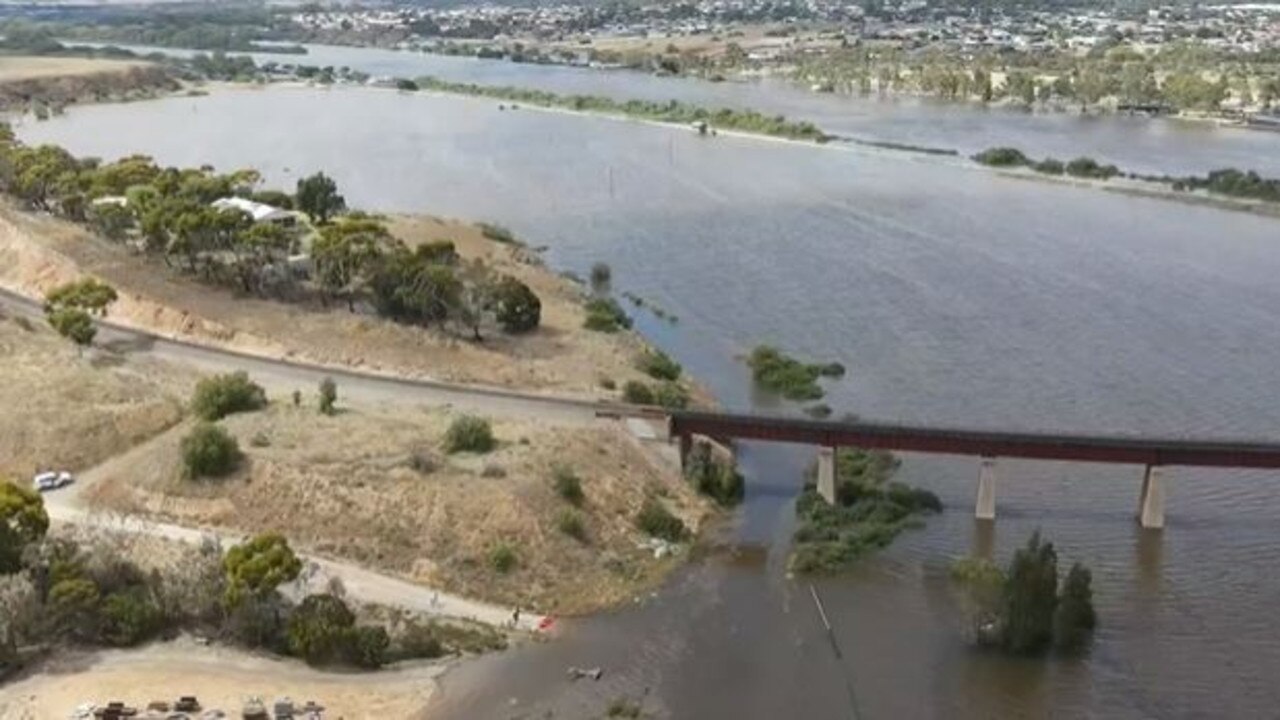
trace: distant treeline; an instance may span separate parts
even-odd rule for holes
[[[998,147],[985,150],[973,156],[973,160],[988,166],[1010,168],[1025,167],[1046,175],[1067,175],[1075,177],[1106,180],[1116,177],[1121,177],[1166,185],[1178,192],[1202,190],[1214,195],[1271,202],[1280,202],[1280,179],[1262,177],[1254,171],[1229,168],[1214,170],[1203,176],[1190,175],[1184,176],[1159,175],[1125,172],[1111,164],[1104,164],[1088,157],[1081,157],[1065,162],[1052,158],[1034,160],[1016,148]]]
[[[674,123],[704,122],[713,128],[801,140],[825,142],[831,138],[810,122],[789,120],[781,115],[767,115],[753,110],[709,109],[672,100],[664,103],[639,100],[620,101],[605,97],[585,95],[564,95],[538,90],[508,86],[494,86],[452,82],[433,77],[421,77],[415,83],[421,89],[491,98],[538,106],[608,114]]]
[[[0,32],[6,37],[41,37],[50,40],[58,37],[76,41],[146,45],[204,50],[305,54],[307,49],[295,44],[263,44],[264,41],[278,41],[288,37],[287,28],[273,28],[270,13],[255,13],[250,17],[232,13],[191,14],[148,10],[143,15],[127,13],[93,22],[55,22],[14,19],[0,23]]]

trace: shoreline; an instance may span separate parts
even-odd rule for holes
[[[1212,208],[1220,210],[1280,218],[1280,204],[1207,193],[1180,192],[1156,182],[1123,178],[1097,180],[1049,176],[1029,170],[1012,170],[987,166],[973,161],[956,148],[912,146],[901,143],[871,138],[825,134],[825,142],[735,129],[715,129],[715,135],[707,136],[710,141],[722,136],[735,139],[781,143],[902,159],[912,156],[935,160],[950,158],[960,161],[952,166],[990,171],[1002,176],[1024,180],[1032,180]],[[333,89],[306,83],[282,81],[252,87],[242,83],[225,83],[214,89],[265,89],[272,87],[300,90],[335,89],[347,88],[392,91],[409,95],[419,94],[437,97],[462,97],[514,105],[519,109],[553,113],[574,117],[596,118],[620,122],[634,123],[672,130],[696,132],[686,124],[605,111],[581,110],[532,102],[505,101],[478,94],[437,89],[410,91],[364,86],[338,86]],[[1201,120],[1180,117],[1171,119],[1188,122],[1205,122]]]

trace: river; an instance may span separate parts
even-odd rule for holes
[[[624,100],[635,98],[661,102],[673,99],[705,106],[755,109],[812,121],[828,133],[868,140],[957,149],[966,156],[994,146],[1017,146],[1033,157],[1054,156],[1064,160],[1085,154],[1139,173],[1197,174],[1224,167],[1251,168],[1267,176],[1280,176],[1280,138],[1275,132],[1166,118],[1152,119],[1138,117],[1032,113],[1014,109],[987,108],[914,98],[861,98],[814,93],[776,78],[756,81],[712,83],[695,79],[663,77],[623,70],[593,70],[568,66],[534,65],[414,52],[309,45],[307,55],[248,53],[258,63],[348,67],[379,77],[416,78],[427,74],[452,81],[537,88],[564,94],[602,95]],[[186,57],[196,51],[125,45],[138,53],[157,52]]]
[[[1274,219],[1007,177],[953,160],[731,137],[701,138],[682,129],[524,109],[501,111],[493,101],[378,90],[274,88],[71,109],[66,116],[18,127],[21,138],[106,157],[144,151],[167,163],[258,167],[275,186],[322,168],[336,178],[352,206],[496,220],[547,251],[552,266],[584,273],[596,259],[610,262],[616,283],[679,315],[676,325],[638,312],[638,329],[674,355],[729,407],[778,410],[777,402],[754,393],[738,356],[765,340],[808,358],[843,361],[850,374],[828,388],[834,410],[877,419],[974,426],[1274,438],[1280,425],[1280,389],[1270,382],[1280,347],[1280,223]],[[815,612],[808,585],[784,575],[793,500],[812,450],[751,444],[741,450],[749,488],[739,519],[719,532],[718,551],[690,566],[653,597],[611,614],[565,623],[565,638],[466,664],[445,679],[441,712],[459,718],[597,717],[608,698],[631,694],[663,718],[821,718],[859,718],[1128,717],[1270,717],[1279,701],[1280,637],[1273,630],[1273,600],[1279,596],[1280,475],[1261,472],[1172,469],[1167,529],[1143,533],[1134,523],[1140,468],[1003,461],[995,528],[971,519],[977,462],[907,455],[900,478],[938,492],[949,510],[845,575],[816,582],[843,654],[837,658]],[[946,572],[951,559],[973,551],[1004,560],[1037,527],[1057,544],[1062,561],[1091,565],[1101,626],[1086,658],[1023,662],[978,651],[967,642]],[[1188,168],[1236,163],[1235,152],[1277,165],[1279,136],[1106,119],[1100,136],[1093,120],[998,115],[1000,129],[1049,122],[1043,138],[1124,163],[1173,162]],[[393,63],[456,63],[471,73],[541,78],[554,90],[572,73],[640,95],[665,79],[337,48],[333,62],[402,76]],[[916,103],[879,103],[814,95],[814,102],[848,104],[848,114],[883,114],[883,126],[927,128],[937,108]],[[670,85],[719,103],[725,92],[752,93],[788,105],[796,95],[782,88],[680,82]],[[566,665],[604,667],[600,683],[565,681]],[[921,144],[955,145],[958,130],[945,125]],[[1106,155],[1107,142],[1131,156]]]

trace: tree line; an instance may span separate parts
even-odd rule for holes
[[[463,260],[448,240],[412,247],[394,236],[382,219],[348,210],[335,182],[321,172],[299,180],[294,193],[260,189],[261,176],[252,169],[220,174],[208,166],[197,168],[160,167],[150,157],[135,155],[110,162],[78,157],[53,144],[30,147],[17,140],[8,125],[0,125],[0,189],[30,209],[45,211],[89,227],[103,237],[162,260],[170,268],[211,284],[231,287],[250,295],[296,300],[342,301],[353,312],[364,307],[397,322],[464,332],[477,342],[491,326],[513,334],[531,331],[541,323],[541,301],[521,280],[496,272],[482,262]],[[257,222],[243,210],[213,207],[215,200],[241,197],[303,214],[309,222]],[[73,310],[102,311],[102,306],[61,311],[61,316],[84,322]]]
[[[662,102],[635,100],[621,101],[602,96],[580,95],[562,95],[546,91],[510,86],[495,86],[453,82],[429,76],[416,79],[416,85],[422,89],[455,94],[478,96],[549,107],[626,116],[675,123],[705,122],[716,128],[801,140],[825,142],[831,138],[810,122],[789,120],[781,115],[769,115],[752,110],[723,108],[710,109],[673,100]]]
[[[45,652],[66,644],[127,647],[185,630],[214,636],[233,644],[295,656],[315,665],[343,665],[371,669],[396,660],[504,647],[505,639],[497,632],[410,621],[394,628],[394,637],[384,626],[357,624],[340,582],[331,582],[326,592],[313,593],[294,604],[280,589],[299,578],[305,566],[284,537],[270,533],[258,535],[225,551],[215,540],[181,551],[180,559],[159,569],[143,569],[129,558],[121,537],[100,531],[80,540],[49,534],[49,519],[40,494],[0,477],[0,677]]]
[[[1103,42],[1083,57],[1064,52],[982,52],[958,60],[955,54],[932,50],[913,53],[871,46],[841,49],[820,57],[800,59],[794,74],[800,80],[850,92],[917,92],[949,100],[989,102],[1009,101],[1027,106],[1052,103],[1090,107],[1111,100],[1118,106],[1138,106],[1200,112],[1218,111],[1226,98],[1236,96],[1246,105],[1255,103],[1265,109],[1280,100],[1280,79],[1266,67],[1275,61],[1261,53],[1240,57],[1222,55],[1193,44],[1171,44],[1154,55],[1144,55],[1114,41]]]
[[[993,167],[1010,168],[1027,168],[1046,175],[1067,175],[1075,177],[1106,180],[1121,176],[1131,179],[1168,185],[1172,190],[1180,192],[1202,190],[1211,194],[1269,202],[1280,202],[1280,179],[1262,177],[1256,171],[1225,168],[1212,171],[1202,176],[1181,176],[1159,175],[1126,172],[1113,165],[1099,162],[1089,157],[1079,157],[1064,163],[1054,158],[1034,160],[1017,148],[1007,147],[993,147],[976,154],[971,158],[976,162]]]

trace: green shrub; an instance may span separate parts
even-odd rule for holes
[[[507,647],[506,636],[500,631],[485,624],[447,621],[438,622],[432,621],[430,625],[432,635],[437,638],[447,653],[481,653],[494,650],[501,650]]]
[[[541,302],[535,293],[524,283],[513,277],[507,276],[498,283],[493,294],[495,319],[507,333],[516,334],[529,332],[537,328],[540,322]]]
[[[585,525],[580,513],[566,508],[561,511],[557,517],[557,527],[559,531],[582,542],[586,542],[586,530]]]
[[[818,419],[824,419],[830,417],[833,411],[830,406],[824,403],[817,403],[804,408],[804,412],[809,416]]]
[[[631,380],[624,384],[622,392],[622,398],[624,402],[640,405],[651,405],[655,404],[655,396],[653,390],[643,382]]]
[[[346,656],[355,620],[354,615],[341,599],[331,594],[314,594],[306,597],[288,618],[287,640],[290,653],[313,665],[329,664]]]
[[[599,386],[603,389],[612,391],[617,389],[616,381],[611,378],[604,377],[599,380]]]
[[[564,466],[556,466],[553,470],[553,482],[556,493],[563,499],[575,506],[581,506],[584,500],[584,493],[581,486],[581,481],[571,468]]]
[[[597,262],[591,267],[590,278],[593,286],[603,286],[611,281],[612,273],[611,268],[607,263],[601,262]]]
[[[434,623],[423,624],[416,622],[408,622],[397,641],[394,655],[395,659],[432,659],[442,657],[445,653],[445,649],[441,641],[437,636]]]
[[[504,542],[495,547],[490,551],[488,559],[490,567],[496,572],[503,574],[507,574],[516,567],[518,560],[515,550]]]
[[[1049,175],[1062,175],[1065,171],[1065,164],[1058,160],[1053,158],[1046,158],[1034,164],[1033,168],[1036,172]]]
[[[1016,148],[1006,147],[997,147],[985,150],[973,156],[973,160],[985,165],[997,167],[1015,167],[1028,165],[1030,161],[1024,153]]]
[[[641,530],[651,536],[672,542],[679,542],[685,539],[688,533],[687,529],[682,520],[674,515],[657,499],[651,497],[646,500],[636,517],[636,526]]]
[[[1052,542],[1043,542],[1038,531],[1031,536],[1026,547],[1016,551],[1007,572],[1003,601],[1002,645],[1006,651],[1015,654],[1035,654],[1047,649],[1053,641],[1054,616],[1057,604],[1057,556]]]
[[[496,442],[489,422],[482,418],[464,415],[455,419],[451,424],[446,433],[445,440],[446,451],[450,453],[465,452],[486,453],[495,448]]]
[[[1113,165],[1102,165],[1090,157],[1079,157],[1068,162],[1065,167],[1065,172],[1070,176],[1105,180],[1119,174],[1118,168]]]
[[[584,324],[585,329],[601,332],[612,333],[631,328],[632,320],[615,300],[611,298],[596,298],[587,302],[585,307],[587,315]]]
[[[682,367],[665,353],[656,349],[648,349],[637,359],[636,366],[640,371],[655,379],[673,381],[678,379],[682,372]]]
[[[633,720],[642,717],[642,709],[640,704],[624,697],[621,697],[611,700],[606,709],[606,718],[621,718],[624,720]]]
[[[941,501],[936,494],[921,488],[914,488],[900,482],[893,482],[888,485],[885,491],[886,499],[903,507],[912,512],[941,512],[943,508]]]
[[[796,502],[797,526],[794,536],[795,550],[791,559],[791,570],[801,573],[826,573],[841,570],[867,553],[886,546],[901,532],[919,523],[918,515],[942,511],[942,503],[934,493],[895,482],[887,482],[900,463],[898,459],[887,451],[840,447],[835,455],[836,505],[829,504],[817,494],[813,484],[808,484]]]
[[[507,228],[497,224],[481,222],[478,226],[483,236],[490,240],[497,242],[516,245],[520,244],[513,232]]]
[[[417,91],[420,87],[413,80],[401,78],[396,80],[396,89],[403,91]]]
[[[390,641],[389,637],[385,629],[380,626],[358,626],[348,630],[344,644],[344,655],[346,660],[355,666],[366,669],[376,669],[381,667],[386,663]]]
[[[709,443],[702,441],[694,444],[685,460],[685,476],[699,492],[714,499],[723,506],[731,506],[741,501],[745,491],[745,480],[732,464],[716,458]]]
[[[820,399],[824,394],[822,388],[818,386],[817,381],[822,376],[832,376],[837,373],[843,374],[843,366],[838,363],[820,364],[804,364],[784,354],[776,348],[768,345],[759,345],[752,352],[747,361],[752,371],[755,382],[766,389],[781,394],[787,399],[800,401]]]
[[[228,475],[238,467],[241,458],[241,454],[236,440],[221,427],[207,422],[200,422],[181,440],[180,447],[184,470],[187,477],[193,479],[208,477],[214,478]]]
[[[1092,604],[1091,573],[1088,569],[1079,563],[1075,563],[1069,571],[1062,587],[1054,618],[1054,643],[1061,649],[1067,651],[1076,651],[1082,647],[1096,626],[1096,613]]]
[[[102,601],[100,608],[101,623],[100,636],[104,643],[121,647],[132,646],[150,638],[160,629],[163,619],[160,609],[156,606],[146,586],[132,586],[109,595]]]
[[[233,413],[260,409],[267,403],[264,389],[251,381],[247,373],[240,371],[202,379],[197,383],[191,404],[193,412],[202,420],[215,421]]]
[[[690,398],[687,389],[675,382],[663,382],[658,385],[654,395],[654,401],[660,406],[669,409],[683,409],[688,406]]]
[[[335,411],[335,407],[337,396],[337,387],[335,382],[329,377],[325,377],[321,382],[319,386],[319,409],[322,414],[329,415],[333,415]]]
[[[842,378],[846,373],[846,368],[841,362],[830,362],[819,366],[819,372],[823,377],[834,378]]]

